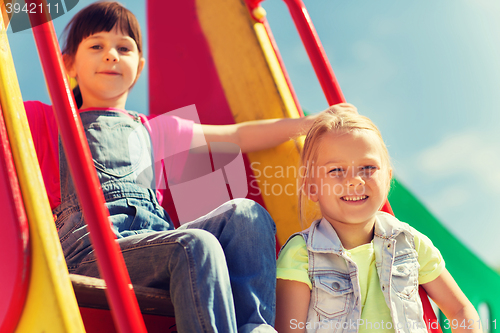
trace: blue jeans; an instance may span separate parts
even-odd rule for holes
[[[237,199],[228,202],[212,212],[175,230],[150,232],[117,239],[127,266],[132,283],[149,287],[169,290],[175,311],[177,330],[181,332],[274,332],[276,267],[275,260],[275,224],[265,209],[253,201],[245,199]],[[99,277],[95,256],[93,250],[84,258],[73,272],[79,274]]]

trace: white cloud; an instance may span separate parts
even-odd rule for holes
[[[467,133],[460,133],[449,136],[434,146],[427,149],[420,153],[417,158],[417,165],[418,169],[431,179],[444,179],[452,177],[461,177],[471,179],[485,191],[496,194],[500,193],[500,173],[496,170],[500,164],[500,148],[498,145],[499,139],[497,134],[488,132],[482,133],[472,131]]]

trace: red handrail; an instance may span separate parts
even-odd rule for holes
[[[329,105],[331,105],[346,102],[329,61],[305,6],[301,0],[283,0],[287,5],[309,57]]]
[[[90,234],[91,241],[97,256],[99,269],[107,285],[107,294],[115,324],[119,331],[134,333],[147,331],[136,299],[132,289],[125,263],[117,244],[108,219],[109,213],[105,205],[104,199],[83,128],[66,75],[56,35],[48,11],[41,11],[29,14],[34,36],[57,121],[59,130],[79,200],[82,206],[84,215]],[[28,8],[33,3],[38,8],[47,8],[44,0],[27,0]]]

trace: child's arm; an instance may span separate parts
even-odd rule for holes
[[[318,115],[313,115],[299,118],[270,119],[250,121],[229,125],[200,125],[207,142],[231,142],[237,144],[240,148],[242,152],[249,152],[271,148],[276,146],[296,136],[305,135]],[[350,104],[346,103],[331,106],[329,109],[335,111],[341,108],[353,112],[357,112],[356,108]]]
[[[293,333],[305,332],[305,328],[310,300],[310,290],[308,285],[304,283],[290,280],[278,279],[276,289],[276,318],[275,329],[280,333],[295,332]]]
[[[207,142],[229,142],[237,144],[243,153],[266,149],[274,147],[294,137],[306,134],[317,115],[307,116],[308,117],[296,118],[271,119],[251,121],[229,125],[200,125]]]
[[[479,317],[477,312],[473,306],[461,290],[449,272],[445,269],[435,280],[422,285],[428,294],[446,316],[449,321],[449,326],[454,333],[462,332],[475,333],[482,333],[482,327],[480,323]]]

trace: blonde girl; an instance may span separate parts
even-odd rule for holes
[[[330,111],[319,116],[307,135],[301,159],[301,181],[302,189],[299,204],[302,218],[307,218],[306,204],[309,200],[317,204],[322,217],[314,221],[308,229],[291,236],[281,251],[277,265],[277,308],[276,329],[281,332],[427,332],[417,286],[422,285],[428,294],[450,320],[466,321],[467,328],[460,327],[453,332],[481,332],[477,313],[446,269],[441,254],[427,237],[405,223],[386,213],[379,211],[388,195],[392,173],[388,151],[377,128],[369,119],[341,106],[334,106]]]

